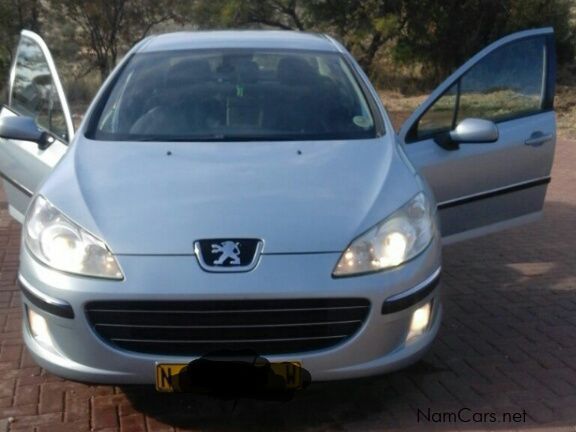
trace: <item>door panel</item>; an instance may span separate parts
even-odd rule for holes
[[[68,149],[67,145],[74,133],[70,114],[65,96],[52,58],[45,44],[39,36],[29,31],[22,31],[20,40],[12,67],[10,77],[8,106],[1,107],[0,117],[21,115],[33,117],[40,128],[54,136],[55,140],[46,150],[39,150],[37,143],[0,138],[0,171],[9,204],[10,214],[18,220],[22,220],[31,197],[40,184]]]
[[[555,116],[552,105],[555,79],[553,33],[551,29],[541,29],[517,33],[494,43],[475,56],[443,83],[407,121],[399,134],[406,144],[404,148],[409,158],[430,185],[437,199],[444,240],[450,242],[479,235],[534,219],[541,213],[553,160],[556,132]],[[480,118],[495,121],[499,134],[498,141],[490,143],[455,143],[446,137],[464,118]]]
[[[0,174],[4,182],[4,187],[8,200],[10,213],[17,221],[22,222],[28,205],[33,194],[40,184],[66,152],[69,147],[61,141],[56,139],[46,150],[40,150],[35,142],[15,140],[8,140],[0,138]],[[17,115],[7,107],[3,107],[0,113],[0,118]]]

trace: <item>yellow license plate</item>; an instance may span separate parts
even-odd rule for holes
[[[156,378],[156,390],[160,392],[178,392],[182,391],[179,380],[179,374],[188,364],[177,364],[157,363],[155,368]],[[295,361],[291,362],[282,362],[270,363],[270,367],[274,373],[284,378],[286,385],[286,389],[298,389],[302,387],[303,381],[301,362]]]

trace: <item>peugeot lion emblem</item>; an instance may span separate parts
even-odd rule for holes
[[[232,265],[240,265],[240,248],[239,250],[240,243],[231,241],[225,241],[219,244],[217,243],[211,245],[212,250],[212,254],[221,254],[217,260],[213,262],[213,265],[221,265],[228,259],[230,259],[229,264]]]
[[[207,239],[199,240],[194,243],[194,251],[200,265],[205,271],[212,272],[243,272],[252,270],[257,265],[263,245],[262,241],[258,239],[240,239],[230,238],[228,239]]]

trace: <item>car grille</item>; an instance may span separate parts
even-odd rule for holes
[[[247,300],[221,301],[110,301],[89,303],[86,308],[88,318],[96,332],[104,339],[116,347],[135,352],[165,355],[200,355],[219,349],[252,349],[261,355],[304,352],[328,348],[342,342],[357,332],[368,315],[370,304],[368,300],[357,298],[338,298],[332,299]]]

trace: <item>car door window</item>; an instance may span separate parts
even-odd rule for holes
[[[40,46],[34,41],[27,37],[22,37],[19,44],[14,68],[9,107],[18,114],[33,117],[39,126],[49,131],[64,142],[68,141],[67,125],[63,107],[47,60]]]
[[[546,46],[544,38],[536,37],[510,43],[489,54],[471,68],[436,100],[415,124],[415,131],[410,135],[416,140],[426,139],[440,132],[445,132],[454,128],[456,124],[466,118],[475,117],[500,122],[538,113],[546,109],[544,99]]]
[[[418,126],[418,132],[422,135],[431,135],[445,131],[450,130],[454,121],[454,116],[457,98],[457,84],[454,84],[433,104],[420,120]]]

